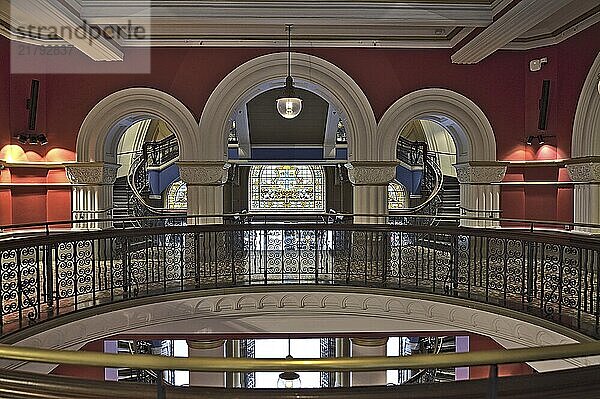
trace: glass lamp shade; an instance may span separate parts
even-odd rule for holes
[[[302,109],[302,99],[295,97],[281,97],[283,98],[278,98],[276,102],[278,111],[281,116],[287,119],[292,119],[299,115]]]
[[[279,374],[279,378],[277,384],[277,388],[301,388],[301,382],[299,374],[291,371],[287,371]]]

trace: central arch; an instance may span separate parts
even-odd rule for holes
[[[287,73],[288,53],[274,53],[255,58],[239,66],[223,79],[210,96],[203,110],[199,126],[200,130],[199,149],[201,159],[213,161],[223,161],[227,159],[227,141],[230,129],[229,120],[238,105],[261,92],[273,87],[283,87]],[[374,114],[367,97],[355,81],[341,69],[328,61],[308,54],[291,53],[291,71],[297,87],[304,88],[319,95],[328,101],[337,109],[349,135],[349,160],[370,160],[377,127]]]

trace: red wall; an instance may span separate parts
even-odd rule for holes
[[[503,347],[490,338],[474,334],[471,334],[469,340],[470,352],[493,350],[501,350]],[[505,376],[528,375],[535,373],[533,369],[525,363],[521,363],[519,364],[513,364],[499,365],[498,370],[499,376],[503,377]],[[488,378],[490,367],[488,366],[477,366],[475,367],[470,367],[470,379],[477,379]]]
[[[378,119],[395,100],[410,92],[425,87],[443,87],[462,93],[480,106],[490,120],[496,136],[498,160],[555,159],[569,157],[574,112],[584,80],[600,46],[600,23],[557,45],[528,51],[499,51],[476,65],[456,65],[451,63],[452,49],[430,49],[424,50],[396,49],[312,48],[298,51],[314,54],[336,64],[350,75],[366,93]],[[141,49],[126,49],[124,63],[95,63],[75,51],[69,61],[92,69],[123,70],[121,74],[91,74],[83,75],[59,74],[42,76],[10,75],[10,132],[6,131],[6,106],[0,98],[0,118],[4,116],[0,134],[0,148],[11,142],[10,136],[26,126],[25,100],[28,96],[30,79],[34,77],[41,80],[39,128],[44,129],[51,144],[45,147],[25,148],[25,159],[62,161],[73,160],[77,134],[83,120],[92,107],[109,94],[124,88],[136,86],[153,87],[171,94],[187,105],[198,120],[209,95],[219,82],[233,69],[249,59],[281,49],[243,48],[154,48],[151,52],[151,74],[128,74],[142,55]],[[572,188],[529,189],[523,186],[502,188],[502,203],[507,212],[504,216],[572,220]],[[544,78],[552,81],[548,127],[548,133],[556,136],[542,149],[525,146],[525,137],[537,133],[538,101],[541,85]],[[1,85],[6,86],[7,40],[0,38],[0,56],[3,61]],[[528,70],[529,60],[546,56],[550,62],[539,72],[533,73]],[[545,204],[534,211],[523,201],[534,193],[531,201]]]
[[[76,366],[77,365],[59,365],[51,371],[49,374],[67,376],[77,378],[104,381],[105,379],[105,371],[103,367]],[[104,352],[104,341],[100,340],[85,344],[80,350],[92,352]]]

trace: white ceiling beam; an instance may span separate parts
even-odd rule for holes
[[[11,3],[11,19],[16,19],[20,21],[35,21],[42,26],[56,28],[59,35],[63,34],[63,39],[95,61],[123,61],[123,52],[114,44],[99,34],[95,34],[85,22],[80,17],[76,15],[64,4],[58,0],[13,0]]]
[[[466,44],[452,55],[452,62],[460,64],[473,64],[479,62],[499,49],[503,47],[559,10],[575,0],[523,0],[516,5],[495,21],[478,35]]]
[[[93,24],[136,23],[146,20],[151,11],[152,23],[178,25],[200,24],[209,21],[221,23],[225,21],[235,24],[253,25],[258,24],[311,24],[350,25],[357,24],[368,25],[388,24],[406,26],[488,26],[492,21],[492,10],[489,4],[435,4],[429,3],[419,4],[407,2],[376,2],[364,1],[360,2],[342,1],[290,1],[284,2],[262,1],[224,1],[220,0],[200,1],[178,0],[152,0],[152,9],[148,9],[149,0],[114,1],[108,0],[84,0],[82,4],[82,17]]]

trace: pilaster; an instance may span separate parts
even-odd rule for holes
[[[89,163],[69,163],[65,164],[66,174],[70,182],[74,185],[73,190],[72,211],[74,220],[110,219],[112,217],[113,199],[113,185],[116,179],[117,170],[121,165],[98,162],[91,162]],[[91,222],[74,225],[75,228],[87,228],[91,229],[112,227],[111,222]]]
[[[348,170],[349,179],[353,185],[353,191],[354,195],[353,204],[353,213],[359,215],[354,218],[355,223],[362,224],[367,224],[386,223],[386,216],[367,216],[370,215],[387,215],[388,211],[387,202],[387,194],[388,184],[396,177],[396,172],[397,162],[358,161],[360,162],[352,162],[345,165]]]
[[[225,340],[187,340],[189,357],[216,358],[223,358],[225,355]],[[215,387],[225,388],[225,373],[209,372],[197,372],[194,371],[190,372],[189,386]]]
[[[388,337],[383,338],[352,338],[352,357],[381,356],[387,356],[387,345]],[[384,369],[380,371],[358,372],[352,372],[352,387],[361,386],[385,385],[387,384],[387,373]]]
[[[566,167],[572,181],[576,183],[574,187],[574,222],[586,224],[600,224],[600,157],[585,157],[573,159],[567,162]],[[577,227],[577,231],[596,234],[600,234],[600,228],[584,227]]]
[[[188,215],[202,215],[203,217],[188,220],[188,224],[213,224],[222,223],[222,217],[206,217],[212,215],[222,215],[223,211],[223,186],[227,181],[230,164],[220,161],[208,161],[204,162],[177,162],[180,172],[181,180],[187,184],[188,206]]]
[[[500,183],[504,178],[508,166],[508,162],[481,162],[473,161],[466,163],[456,164],[457,178],[460,184],[460,197],[461,213],[467,216],[485,218],[497,218],[501,216],[499,212],[500,208],[500,187],[493,183]],[[491,220],[461,220],[461,226],[468,227],[499,227],[499,222]]]

